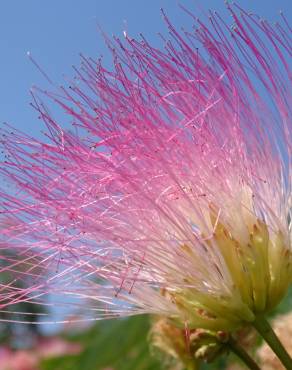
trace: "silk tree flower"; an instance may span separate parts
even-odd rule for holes
[[[44,360],[55,358],[66,355],[76,355],[80,353],[82,349],[80,345],[75,343],[71,343],[59,338],[55,337],[50,337],[52,338],[40,339],[35,347],[31,349],[12,350],[8,347],[2,346],[0,348],[0,360],[1,358],[0,370],[38,370],[40,367],[40,363]]]
[[[192,370],[199,370],[203,361],[208,363],[212,362],[217,358],[224,354],[228,354],[230,349],[228,346],[229,337],[227,333],[222,332],[214,333],[214,332],[201,329],[196,329],[190,330],[186,338],[186,332],[184,328],[180,328],[175,325],[167,318],[156,318],[153,321],[149,336],[150,342],[152,346],[152,352],[157,353],[164,363],[167,369],[176,370],[181,370],[185,369]]]
[[[3,130],[2,141],[7,157],[0,171],[10,189],[2,189],[2,220],[7,224],[2,234],[1,250],[3,262],[1,272],[10,276],[1,287],[1,309],[13,312],[15,303],[28,301],[38,304],[52,304],[46,298],[50,292],[54,297],[53,303],[74,306],[81,310],[88,309],[90,319],[148,313],[168,317],[189,328],[231,331],[253,321],[275,307],[285,295],[292,279],[291,235],[292,135],[291,106],[291,73],[288,62],[291,55],[291,34],[285,16],[274,26],[255,15],[247,13],[236,5],[227,6],[234,24],[230,29],[218,13],[211,13],[208,25],[194,18],[194,30],[177,31],[168,18],[163,14],[170,33],[170,40],[163,39],[163,47],[157,50],[146,39],[136,40],[125,34],[124,40],[105,38],[113,57],[113,69],[106,69],[100,60],[82,57],[82,64],[70,86],[51,92],[34,89],[32,104],[47,127],[46,138],[42,141],[8,127]],[[43,102],[46,97],[65,112],[75,128],[72,132],[64,130]]]

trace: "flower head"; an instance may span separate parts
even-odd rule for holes
[[[161,355],[165,363],[169,365],[169,368],[173,370],[190,369],[196,370],[200,368],[201,361],[212,362],[220,356],[229,352],[228,340],[230,339],[228,333],[220,332],[216,333],[207,330],[199,329],[188,330],[188,328],[179,328],[166,318],[161,318],[157,317],[153,323],[149,335],[153,350]]]
[[[47,126],[47,142],[39,141],[17,131],[4,131],[3,144],[8,155],[1,172],[15,188],[15,194],[3,190],[2,211],[6,224],[2,246],[5,263],[0,271],[9,271],[10,281],[1,288],[0,302],[3,309],[23,300],[40,303],[49,292],[56,295],[73,297],[76,305],[85,298],[92,318],[148,312],[173,318],[178,324],[214,330],[232,330],[273,308],[284,296],[292,278],[291,249],[291,171],[292,165],[291,76],[287,57],[291,52],[289,28],[283,15],[282,23],[273,26],[235,5],[228,7],[235,23],[230,30],[218,14],[211,14],[209,27],[197,19],[195,30],[178,32],[164,15],[171,37],[161,50],[153,47],[143,38],[139,41],[126,36],[123,42],[118,39],[106,40],[113,54],[114,68],[108,71],[100,62],[82,57],[82,65],[70,87],[51,93],[39,91],[34,94],[34,106]],[[42,92],[69,115],[79,133],[64,131],[39,98]],[[26,287],[14,288],[14,282],[20,279]],[[17,250],[17,257],[9,256],[4,251]]]

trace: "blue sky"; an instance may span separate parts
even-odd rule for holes
[[[45,80],[26,55],[28,50],[57,85],[63,84],[63,75],[74,75],[70,66],[79,64],[79,52],[95,57],[103,54],[106,59],[110,57],[96,28],[99,23],[107,33],[121,35],[124,28],[133,36],[141,32],[150,40],[157,43],[157,32],[166,30],[160,16],[160,7],[165,8],[170,17],[176,25],[190,27],[190,19],[178,8],[176,0],[27,0],[0,0],[0,43],[1,47],[0,90],[0,122],[7,121],[17,127],[36,136],[41,129],[40,123],[37,119],[36,114],[29,105],[30,99],[29,90],[32,85],[46,86]],[[277,20],[279,10],[283,10],[289,18],[292,12],[292,0],[238,0],[239,4],[247,9],[255,12],[270,20]],[[199,16],[210,8],[222,11],[225,18],[229,18],[224,9],[224,0],[181,0],[180,2]]]

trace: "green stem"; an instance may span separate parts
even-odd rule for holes
[[[232,338],[231,337],[227,343],[227,344],[231,351],[239,357],[249,369],[254,370],[260,370],[260,368],[257,364],[243,348]]]
[[[269,323],[265,318],[261,316],[262,317],[257,317],[253,324],[254,327],[267,343],[276,355],[287,370],[292,370],[292,360],[288,353],[276,335]]]

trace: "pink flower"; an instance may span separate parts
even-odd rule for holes
[[[25,350],[13,351],[6,347],[0,347],[0,370],[38,370],[38,360],[33,352]]]
[[[45,339],[39,342],[37,348],[36,347],[36,352],[40,358],[48,358],[71,354],[71,355],[78,354],[81,352],[81,345],[78,343],[71,343],[57,337],[53,338],[51,338]]]
[[[281,23],[274,26],[234,5],[227,5],[234,22],[231,30],[217,14],[211,14],[209,26],[195,19],[195,30],[178,32],[165,16],[171,37],[160,50],[153,47],[143,38],[139,41],[126,36],[123,42],[116,38],[106,41],[112,50],[114,67],[109,71],[99,62],[82,56],[82,65],[70,87],[50,93],[39,90],[34,94],[34,106],[47,127],[47,138],[43,142],[17,131],[4,130],[3,146],[9,156],[0,172],[14,189],[2,192],[2,213],[10,226],[4,229],[2,253],[5,261],[1,271],[9,273],[10,279],[1,289],[0,301],[3,309],[13,310],[13,303],[24,301],[43,303],[48,293],[54,294],[54,303],[75,305],[80,310],[87,309],[91,319],[142,313],[154,313],[174,318],[181,323],[186,322],[192,327],[231,330],[255,319],[255,315],[269,311],[283,298],[292,279],[291,248],[291,168],[292,132],[291,109],[291,72],[288,63],[291,52],[290,30],[283,15]],[[72,132],[64,131],[39,98],[43,94],[66,112],[76,129]],[[14,283],[20,279],[26,287],[14,289]]]
[[[67,342],[62,339],[55,337],[40,340],[34,348],[26,350],[18,350],[14,351],[6,347],[0,347],[0,370],[38,370],[40,364],[42,360],[54,357],[71,354],[72,355],[80,353],[82,348],[79,344]]]

